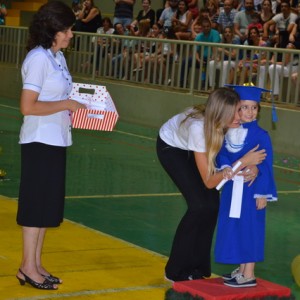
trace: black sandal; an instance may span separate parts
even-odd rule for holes
[[[62,282],[62,280],[61,279],[50,274],[48,275],[41,274],[41,276],[42,276],[50,282],[50,283],[55,284],[61,284]]]
[[[53,283],[52,283],[46,279],[45,279],[43,283],[39,283],[33,280],[29,277],[20,269],[19,268],[19,272],[23,275],[25,279],[20,278],[17,276],[16,276],[20,283],[20,285],[25,285],[25,283],[29,283],[32,287],[39,289],[50,290],[57,290],[58,288],[53,286]]]

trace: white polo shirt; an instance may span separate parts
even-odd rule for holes
[[[182,122],[186,117],[193,109],[187,111],[174,116],[170,119],[160,128],[159,135],[162,140],[169,145],[183,150],[188,150],[202,153],[206,152],[204,133],[204,118],[188,118],[183,124]]]
[[[23,89],[31,90],[39,93],[38,101],[55,101],[68,99],[72,88],[72,79],[67,67],[65,59],[62,52],[57,52],[55,58],[50,49],[46,50],[41,47],[37,47],[28,53],[23,63],[22,70]],[[71,113],[67,110],[44,116],[36,116],[32,115],[24,116],[23,123],[21,130],[19,143],[22,144],[34,142],[38,142],[50,145],[59,146],[69,146],[72,144],[71,129]]]

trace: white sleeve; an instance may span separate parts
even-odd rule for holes
[[[194,122],[190,125],[189,130],[188,145],[187,145],[189,150],[202,153],[206,152],[205,144],[204,129],[203,122],[196,121],[198,122]]]
[[[43,84],[48,72],[48,59],[43,52],[37,52],[35,53],[29,54],[27,58],[25,60],[22,67],[23,89],[27,89],[32,90],[38,93],[40,93],[42,89]]]

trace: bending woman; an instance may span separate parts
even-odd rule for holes
[[[187,203],[187,210],[179,224],[175,235],[169,259],[165,268],[165,276],[167,280],[178,281],[198,279],[211,276],[210,254],[213,235],[217,219],[219,204],[219,193],[215,188],[223,178],[223,172],[216,172],[215,163],[216,156],[222,145],[226,128],[236,128],[240,126],[240,118],[238,113],[240,106],[239,96],[233,91],[226,88],[219,88],[210,94],[206,106],[201,105],[193,107],[173,117],[161,127],[157,141],[157,155],[162,165],[184,197]],[[265,157],[265,150],[257,151],[253,149],[240,160],[242,164],[237,171],[247,166],[259,164]],[[254,167],[248,179],[251,180],[256,176],[257,168]]]

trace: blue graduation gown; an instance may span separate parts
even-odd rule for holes
[[[216,160],[218,168],[227,165],[231,165],[249,151],[259,144],[259,149],[265,149],[267,154],[266,158],[261,164],[257,165],[259,173],[252,185],[248,187],[249,183],[244,183],[240,218],[233,218],[229,217],[233,184],[232,180],[228,181],[224,186],[221,193],[221,201],[219,213],[215,249],[215,260],[220,263],[237,264],[264,261],[265,222],[266,209],[257,210],[256,205],[256,198],[261,197],[266,197],[268,201],[277,201],[277,194],[273,171],[273,154],[271,141],[268,133],[258,126],[256,119],[255,121],[243,124],[242,128],[234,129],[230,129],[226,135],[225,140]]]

